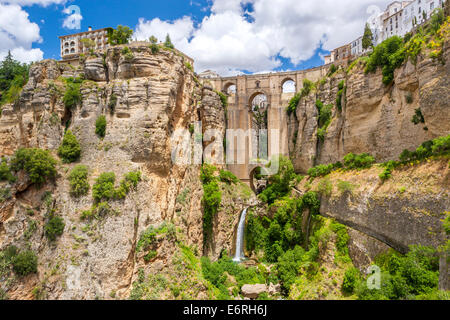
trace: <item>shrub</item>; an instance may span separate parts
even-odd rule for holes
[[[113,198],[115,194],[115,190],[114,186],[116,177],[114,173],[112,172],[108,172],[106,173],[102,173],[97,179],[94,185],[93,186],[93,192],[92,192],[94,200],[98,202],[102,200],[106,200],[111,199]]]
[[[11,182],[11,183],[16,181],[16,177],[11,173],[10,167],[9,167],[5,158],[2,158],[0,164],[0,181],[7,181]]]
[[[345,181],[339,180],[337,184],[337,187],[340,192],[344,193],[348,192],[352,193],[355,188],[355,186],[349,182]]]
[[[367,153],[363,153],[359,155],[356,155],[352,153],[348,153],[344,158],[344,166],[348,169],[352,170],[353,169],[364,169],[369,168],[375,163],[375,159]]]
[[[15,154],[11,162],[11,169],[16,172],[21,170],[25,170],[29,177],[32,183],[39,185],[45,183],[48,178],[54,178],[57,172],[55,168],[56,164],[56,160],[53,158],[48,150],[36,149],[19,149]]]
[[[343,292],[351,294],[354,292],[359,275],[359,270],[353,267],[346,271],[344,277],[342,287]]]
[[[425,120],[420,108],[416,109],[415,110],[415,114],[412,119],[411,121],[416,125],[418,125],[420,123],[425,123]]]
[[[77,165],[71,172],[69,176],[69,179],[71,190],[70,192],[72,196],[77,197],[87,195],[88,191],[89,191],[90,187],[88,180],[88,167],[84,165]]]
[[[303,86],[302,90],[298,93],[291,99],[287,108],[287,111],[289,115],[295,112],[299,103],[301,99],[309,95],[312,90],[315,86],[315,84],[311,81],[307,79],[303,79]]]
[[[76,79],[75,81],[73,78],[70,78],[66,80],[66,90],[63,99],[64,104],[66,108],[67,109],[71,109],[75,108],[78,104],[82,102],[82,95],[80,89],[80,81]]]
[[[221,203],[221,193],[217,181],[213,181],[203,186],[204,192],[202,201],[204,209],[203,217],[203,221],[204,243],[206,244],[212,232],[213,225],[213,221],[214,217],[218,211],[219,207]]]
[[[201,169],[201,173],[200,178],[203,184],[207,184],[215,180],[215,178],[214,174],[217,170],[218,169],[214,166],[209,164],[204,164]]]
[[[157,255],[157,251],[153,250],[150,250],[144,257],[144,261],[147,262],[149,262],[154,259]]]
[[[194,72],[194,69],[191,63],[189,62],[185,62],[185,67],[191,71]]]
[[[220,170],[220,176],[219,174],[220,181],[221,181],[228,184],[237,184],[239,181],[239,179],[232,173],[228,171],[224,170]]]
[[[319,193],[324,194],[322,195],[330,196],[332,193],[333,187],[330,179],[328,178],[324,178],[319,182],[318,189]]]
[[[11,190],[10,188],[0,188],[0,203],[4,202],[4,201],[8,200],[12,197]]]
[[[103,115],[102,115],[98,117],[96,121],[96,128],[95,132],[99,137],[104,138],[106,134],[106,125],[107,127],[106,117]]]
[[[48,220],[44,228],[45,232],[45,234],[50,241],[55,241],[57,237],[62,235],[64,231],[65,225],[64,221],[61,217],[55,216],[51,216]]]
[[[134,59],[134,57],[133,53],[130,49],[129,47],[125,46],[122,50],[121,52],[123,56],[124,54],[125,60],[130,60]]]
[[[270,204],[274,203],[276,199],[282,198],[290,193],[292,189],[292,182],[295,180],[296,176],[292,163],[289,158],[282,156],[278,158],[279,169],[277,173],[269,178],[269,184],[267,188],[258,196],[262,202],[266,202]]]
[[[71,163],[76,161],[80,158],[81,152],[81,148],[79,143],[75,135],[69,130],[65,133],[65,134],[61,145],[58,150],[58,154],[61,158],[64,164],[65,163]]]
[[[110,108],[111,113],[113,113],[117,104],[118,98],[116,94],[112,93],[110,97],[110,99],[108,104],[109,110]]]
[[[156,243],[156,239],[157,233],[155,228],[151,226],[146,230],[142,233],[136,247],[136,252],[139,252],[143,250],[146,251]]]
[[[219,91],[216,91],[217,95],[218,94],[222,104],[223,108],[227,108],[228,104],[228,96],[225,94]]]
[[[127,26],[118,25],[116,29],[112,28],[108,29],[108,40],[109,44],[114,45],[128,44],[131,39],[134,31]]]
[[[131,189],[136,189],[136,188],[138,184],[141,180],[141,174],[140,170],[135,172],[129,172],[121,182],[119,188],[116,189],[114,193],[114,198],[119,199],[124,199]]]
[[[403,62],[405,58],[405,50],[403,47],[403,39],[397,36],[394,36],[384,41],[374,48],[374,50],[370,57],[366,67],[366,73],[370,72],[374,72],[378,67],[382,67],[383,79],[383,83],[388,86],[394,78],[394,72],[396,68],[400,66]]]
[[[338,71],[338,67],[335,66],[337,65],[332,64],[329,69],[329,71],[327,75],[330,77],[335,73]]]
[[[13,269],[17,274],[21,276],[25,276],[32,273],[36,273],[37,271],[37,257],[35,253],[32,251],[28,250],[19,253],[12,259]]]
[[[309,169],[307,173],[311,178],[315,178],[328,175],[329,174],[333,171],[339,168],[342,168],[342,164],[338,161],[337,163],[325,165],[318,165],[314,167]]]

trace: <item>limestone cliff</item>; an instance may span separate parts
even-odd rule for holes
[[[419,57],[415,65],[409,61],[396,70],[393,84],[388,86],[383,85],[381,69],[374,73],[366,74],[360,62],[350,70],[341,70],[333,75],[323,79],[312,93],[300,101],[295,114],[291,114],[288,125],[289,133],[290,154],[296,171],[304,173],[313,165],[339,162],[347,153],[370,153],[380,162],[397,159],[404,149],[416,149],[422,142],[450,134],[450,87],[449,83],[450,65],[450,42],[444,44],[443,59],[446,63],[428,58],[427,52]],[[333,104],[332,121],[328,127],[323,142],[318,137],[318,111],[316,107],[316,100],[321,100],[324,105]],[[342,99],[342,112],[335,106],[340,81],[345,83],[344,95]],[[419,107],[425,120],[424,124],[414,125],[411,120]]]
[[[11,195],[7,201],[0,203],[0,249],[13,244],[21,249],[30,248],[38,254],[38,273],[22,279],[7,277],[8,281],[2,281],[1,287],[11,299],[33,299],[32,291],[38,289],[48,299],[128,298],[133,284],[143,270],[146,275],[168,269],[180,248],[172,238],[160,238],[157,247],[157,255],[150,264],[135,250],[140,234],[150,226],[158,226],[165,221],[173,224],[177,231],[176,238],[185,245],[202,251],[202,185],[199,179],[199,166],[172,164],[170,135],[178,129],[187,129],[196,121],[202,121],[203,129],[212,128],[225,132],[224,112],[219,97],[210,89],[200,85],[183,56],[171,50],[162,50],[154,55],[146,44],[130,44],[131,57],[122,54],[123,47],[115,47],[108,50],[104,56],[98,55],[90,56],[77,68],[51,60],[46,60],[32,65],[29,82],[25,86],[17,103],[4,106],[0,120],[0,156],[11,156],[19,147],[36,147],[51,150],[55,157],[66,127],[75,134],[82,147],[81,164],[88,165],[90,186],[102,172],[114,172],[119,180],[128,171],[140,170],[144,176],[138,188],[123,200],[110,203],[114,214],[90,222],[80,220],[81,212],[89,209],[93,201],[91,195],[76,199],[70,196],[68,174],[76,164],[66,165],[58,163],[58,178],[39,189],[32,185],[23,174],[16,183],[10,185]],[[81,87],[82,104],[69,111],[63,104],[64,78],[84,76]],[[46,212],[51,209],[64,219],[65,227],[63,235],[55,242],[49,242],[44,235],[43,228]],[[239,214],[226,224],[225,236],[220,229],[215,235],[220,248],[215,249],[216,256],[221,250],[223,237],[231,251],[233,223]],[[95,122],[99,115],[105,115],[107,120],[106,136],[101,140],[95,133]],[[192,298],[201,298],[206,289],[200,285],[193,288]],[[242,204],[232,204],[232,213],[242,210],[245,200],[241,200]],[[25,235],[31,224],[34,228],[32,233]]]

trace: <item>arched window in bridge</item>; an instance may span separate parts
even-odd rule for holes
[[[289,79],[285,81],[284,81],[282,85],[282,93],[295,93],[296,91],[296,84],[293,80]]]
[[[237,90],[236,85],[233,84],[229,86],[226,92],[229,95],[235,95]]]
[[[251,102],[251,107],[253,112],[258,111],[264,111],[267,109],[268,103],[266,95],[261,93],[254,96]]]

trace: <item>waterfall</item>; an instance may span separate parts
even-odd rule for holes
[[[236,239],[236,252],[233,261],[237,262],[241,262],[245,257],[243,247],[244,241],[245,225],[247,212],[247,208],[242,212],[238,227]]]

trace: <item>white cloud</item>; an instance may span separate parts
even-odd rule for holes
[[[139,23],[134,34],[134,37],[139,40],[148,40],[150,36],[154,36],[160,40],[158,41],[164,41],[167,34],[169,34],[173,43],[180,47],[180,46],[184,47],[188,44],[188,40],[191,36],[194,29],[194,24],[190,17],[186,16],[173,22],[167,21],[162,21],[157,18],[147,21],[143,18],[139,19]]]
[[[0,3],[13,4],[17,4],[23,6],[39,5],[45,7],[52,4],[63,4],[68,0],[0,0]]]
[[[12,5],[0,4],[0,58],[4,58],[9,50],[10,50],[14,58],[22,62],[29,62],[43,59],[43,52],[39,49],[32,49],[32,44],[35,42],[42,42],[39,26],[29,20],[29,16],[27,12],[23,11],[21,7],[14,4]]]
[[[196,70],[200,72],[207,69],[212,69],[223,75],[229,75],[244,70],[255,72],[277,68],[282,64],[276,56],[290,59],[295,65],[312,57],[320,46],[327,51],[350,42],[362,34],[365,22],[369,17],[366,11],[370,5],[378,5],[383,11],[390,0],[321,0],[277,0],[275,4],[274,0],[212,0],[211,14],[195,27],[191,19],[186,17],[170,22],[155,19],[148,21],[140,19],[136,28],[138,39],[146,39],[153,34],[160,34],[159,38],[169,32],[176,47],[195,59]],[[252,12],[243,12],[244,4],[251,4]]]

